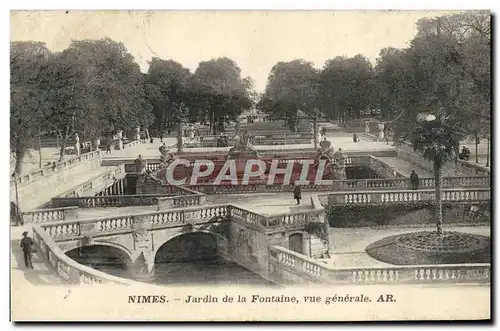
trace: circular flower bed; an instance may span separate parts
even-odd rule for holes
[[[450,231],[444,231],[442,235],[438,235],[436,231],[422,231],[397,235],[384,238],[371,244],[366,247],[366,252],[372,257],[380,261],[392,264],[401,265],[434,264],[451,264],[474,263],[490,263],[491,247],[490,238],[486,236]]]

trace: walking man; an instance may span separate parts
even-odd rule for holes
[[[163,132],[162,130],[159,134],[160,142],[163,142]]]
[[[297,205],[301,204],[300,203],[301,197],[301,191],[300,186],[296,185],[294,188],[293,192],[294,194],[294,198],[297,202]]]
[[[26,268],[30,268],[33,269],[32,260],[32,251],[33,239],[28,236],[28,232],[24,231],[22,234],[23,237],[20,245],[23,250],[24,256],[24,260]]]
[[[416,170],[413,170],[410,176],[410,180],[411,184],[413,190],[417,190],[419,185],[419,178],[415,171]]]

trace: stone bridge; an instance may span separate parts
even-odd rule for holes
[[[303,251],[305,237],[303,234],[305,225],[309,222],[321,222],[324,218],[324,209],[311,210],[307,212],[266,217],[233,205],[214,205],[210,206],[132,215],[82,220],[75,220],[36,225],[33,228],[35,242],[39,245],[42,252],[55,267],[63,278],[71,282],[80,282],[81,270],[71,267],[75,264],[64,253],[82,247],[94,245],[110,246],[119,249],[128,257],[134,273],[138,279],[146,279],[152,276],[156,254],[159,248],[174,238],[190,233],[206,233],[212,235],[217,245],[217,253],[222,257],[233,261],[267,278],[268,261],[267,257],[270,244],[290,248],[290,238],[298,238],[293,234],[300,234],[300,247],[291,247],[296,250]],[[328,253],[328,243],[317,238],[311,238],[320,248],[311,255],[315,256]],[[93,277],[92,281],[107,281],[99,277]],[[85,278],[85,283],[91,278]],[[89,277],[88,273],[83,273]]]
[[[396,281],[410,282],[431,281],[439,278],[448,281],[489,281],[489,265],[433,266],[420,271],[419,266],[400,268],[393,267],[372,271],[365,275],[362,270],[349,270],[339,274],[316,259],[329,256],[330,239],[320,234],[317,229],[325,228],[324,234],[328,232],[323,203],[388,203],[410,201],[428,201],[434,198],[433,190],[401,191],[357,192],[341,192],[320,194],[311,196],[311,208],[305,211],[265,216],[232,204],[199,206],[179,209],[158,210],[153,212],[99,218],[63,220],[55,222],[41,222],[33,226],[33,236],[42,253],[55,268],[62,278],[73,283],[93,283],[109,282],[129,284],[133,281],[111,276],[80,264],[64,254],[76,249],[97,245],[108,246],[120,250],[127,258],[130,269],[138,280],[148,279],[153,275],[155,258],[159,249],[165,244],[186,234],[204,234],[212,236],[219,256],[231,260],[269,280],[279,283],[289,283],[337,281],[357,282]],[[490,200],[490,188],[471,188],[467,189],[444,189],[443,196],[446,201],[470,203],[476,201]],[[323,277],[324,273],[334,276]],[[311,232],[311,226],[317,230]],[[462,275],[457,277],[454,273]]]

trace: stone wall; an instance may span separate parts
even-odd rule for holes
[[[335,206],[331,205],[327,207],[327,218],[331,227],[341,228],[356,227],[400,226],[404,226],[425,225],[434,224],[436,219],[433,207],[423,203],[414,203],[412,204],[407,204],[348,206]],[[445,203],[443,207],[443,224],[470,224],[490,222],[489,215],[490,203],[462,204],[453,203],[449,205]],[[477,207],[478,214],[475,218],[471,212],[472,205],[475,211]]]
[[[100,151],[94,151],[94,152],[81,155],[81,156],[69,159],[59,164],[55,171],[49,170],[44,172],[39,175],[18,180],[17,187],[20,209],[25,210],[35,209],[49,202],[52,197],[60,195],[67,191],[68,187],[63,184],[68,181],[73,181],[76,177],[80,176],[84,177],[87,172],[95,170],[101,166],[101,158]],[[16,184],[11,180],[10,189],[10,201],[16,202]],[[82,177],[82,182],[85,180]]]

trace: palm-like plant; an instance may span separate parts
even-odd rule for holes
[[[435,182],[435,190],[437,205],[437,234],[442,235],[443,214],[442,207],[442,167],[447,162],[456,160],[457,152],[456,143],[460,138],[459,132],[452,118],[443,115],[439,116],[431,115],[424,115],[419,118],[419,124],[412,130],[407,132],[405,139],[411,143],[414,150],[433,163],[433,167]]]

